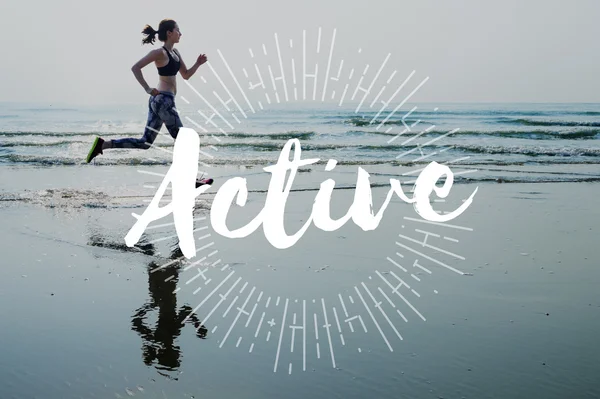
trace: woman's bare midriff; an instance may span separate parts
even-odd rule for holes
[[[162,91],[167,91],[172,93],[176,96],[176,76],[159,76],[159,81],[158,85],[157,90]]]

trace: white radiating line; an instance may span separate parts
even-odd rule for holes
[[[191,117],[185,116],[186,119],[200,129],[207,134],[208,130],[190,118]]]
[[[358,289],[359,288],[355,286],[354,288],[366,309],[380,333],[383,338],[389,349],[393,352],[393,349],[389,343],[379,324],[373,315],[370,309],[366,303],[362,295]]]
[[[245,283],[240,290],[239,293],[243,293],[243,292],[249,283],[247,282],[245,282]]]
[[[341,329],[341,327],[337,313],[336,309],[337,308],[333,307],[333,311],[336,321],[338,329],[338,331],[340,334],[340,338],[343,346],[345,346],[345,343]]]
[[[226,316],[232,308],[239,298],[239,296],[236,296],[232,301],[226,310],[223,315],[223,318],[227,317]]]
[[[344,311],[345,316],[347,319],[349,315],[342,297],[341,294],[338,294],[342,307]],[[352,333],[354,332],[354,330],[351,321],[348,321],[349,326]]]
[[[398,309],[396,309],[397,312],[405,322],[409,322],[408,321],[401,311]]]
[[[426,321],[426,320],[420,312],[401,294],[400,294],[398,290],[394,288],[390,282],[378,271],[376,271],[376,272],[381,279],[391,288],[393,293],[395,293],[424,321]]]
[[[393,264],[405,272],[407,272],[407,269],[406,269],[389,257],[385,258],[391,263]]]
[[[320,52],[321,35],[322,29],[323,28],[319,27],[318,32],[317,48],[316,51],[318,55]]]
[[[339,81],[339,77],[341,76],[341,72],[343,67],[344,60],[342,59],[340,63],[340,64],[337,75],[336,77],[332,77],[331,80],[338,81]]]
[[[201,247],[196,251],[199,252],[209,247],[214,245],[214,242],[212,242],[210,243],[205,245]]]
[[[276,45],[279,61],[281,72],[281,78],[283,83],[286,102],[288,101],[288,95],[287,86],[285,78],[283,65],[279,44],[278,37],[277,33],[275,33],[275,37]]]
[[[328,323],[328,319],[326,311],[324,299],[322,297],[321,299],[325,322],[325,327],[327,334],[330,348],[330,352],[332,361],[333,368],[336,368],[335,361],[335,359],[333,349],[330,332],[330,324]]]
[[[307,99],[306,98],[306,47],[306,30],[303,30],[303,58],[302,56],[303,62],[303,100]]]
[[[403,106],[405,102],[413,96],[415,92],[419,90],[422,85],[428,81],[429,77],[427,77],[399,104],[394,109],[382,122],[378,125],[377,130],[389,120],[395,113],[395,112]]]
[[[404,219],[412,221],[430,224],[442,226],[456,229],[469,231],[473,231],[473,229],[471,228],[455,225],[448,224],[446,223],[436,222],[408,217],[404,217]]]
[[[183,322],[186,322],[191,314],[196,312],[222,285],[236,272],[232,271],[229,275],[225,277],[213,291],[206,297],[204,299],[200,304],[196,306],[184,320]],[[237,281],[234,285],[234,287],[237,283]]]
[[[459,240],[449,237],[444,236],[443,239],[453,242],[459,242]]]
[[[222,297],[221,298],[217,304],[216,304],[203,321],[203,323],[206,323],[207,321],[220,305],[221,303],[225,301],[227,297],[238,283],[241,279],[241,277],[239,277],[236,281],[224,295],[219,295]]]
[[[433,153],[421,156],[422,157],[417,158],[412,161],[414,163],[418,162],[424,159],[425,159],[449,149],[456,147],[454,146],[448,146],[450,147],[446,147],[439,151],[434,151]]]
[[[454,257],[461,260],[465,260],[465,258],[461,256],[448,251],[442,249],[431,245],[426,243],[422,243],[421,241],[399,234],[399,238],[400,237],[412,242],[423,245],[423,247],[427,247],[433,249],[437,251]]]
[[[260,70],[257,64],[257,63],[254,64],[255,68],[255,69],[259,78],[260,83],[253,85],[251,83],[250,90],[252,90],[257,87],[260,86],[264,89],[266,89]]]
[[[250,298],[253,294],[256,288],[257,287],[253,287],[251,291],[245,301],[241,307],[242,308],[238,308],[238,313],[231,325],[225,336],[222,341],[219,347],[221,348],[224,344],[228,337],[231,331],[234,327],[242,313],[248,313],[244,311],[244,310]]]
[[[168,223],[155,225],[147,227],[146,230],[159,228],[162,227],[172,226],[176,224],[174,222],[172,223]],[[193,221],[201,221],[206,219],[206,217],[201,217],[197,218],[194,218]]]
[[[372,124],[379,116],[395,97],[398,93],[402,89],[415,73],[414,69],[411,73],[405,80],[397,89],[388,101],[383,102],[383,106],[373,118],[370,122],[369,124]]]
[[[395,243],[400,246],[401,246],[406,249],[407,249],[412,252],[422,257],[438,264],[458,274],[464,275],[464,272],[463,272],[452,267],[442,262],[430,257],[415,250],[398,242]]]
[[[227,102],[224,101],[217,92],[213,90],[213,93],[215,96],[221,103],[225,108],[227,111],[231,112],[231,110],[228,105]]]
[[[295,329],[296,319],[296,313],[293,314],[293,319],[292,324],[294,324],[294,326],[290,326],[291,330],[292,328],[292,332],[291,343],[290,352],[293,353],[294,344],[295,340],[295,333],[296,327]]]
[[[200,269],[197,270],[200,272],[185,283],[187,285],[192,282],[196,280],[196,279],[201,276],[205,279],[204,274],[208,269],[203,270],[205,271],[200,271]]]
[[[303,371],[307,370],[306,369],[306,302],[307,301],[303,300]]]
[[[316,93],[318,73],[318,62],[315,66],[315,70],[313,86],[313,98],[312,100],[314,101],[316,97]]]
[[[397,71],[398,70],[394,70],[393,72],[388,79],[386,83],[387,84],[389,84],[395,75],[396,75]]]
[[[153,244],[155,243],[164,241],[178,236],[178,234],[173,235],[156,239],[148,242],[149,244]],[[204,226],[193,230],[193,232],[195,232],[209,228],[207,227],[209,226]]]
[[[255,303],[251,312],[245,325],[245,327],[249,327],[248,326],[252,318],[258,304],[259,303]]]
[[[361,282],[361,283],[363,287],[369,295],[375,304],[376,306],[387,321],[394,331],[401,341],[402,340],[404,339],[402,337],[381,306],[381,302],[378,302],[364,283],[365,282]]]
[[[396,306],[380,287],[378,287],[378,289],[382,295],[383,295],[393,308],[396,308]]]
[[[392,271],[390,271],[390,274],[395,277],[395,278],[401,282],[401,284],[400,286],[404,285],[405,286],[409,289],[411,288],[410,285],[409,285],[401,278]]]
[[[274,368],[274,372],[276,372],[279,359],[280,350],[283,334],[283,333],[285,326],[285,320],[286,318],[289,299],[287,297],[286,299],[283,316],[282,318],[280,334],[279,340]]]
[[[265,314],[265,312],[263,312],[260,320],[255,333],[255,339],[258,335],[263,322]]]
[[[294,90],[296,85],[297,84],[296,79],[296,77],[295,62],[294,58],[291,59],[292,67],[292,72],[293,80]],[[295,98],[296,100],[298,99],[296,98]]]
[[[423,130],[416,135],[413,136],[408,138],[408,139],[401,143],[400,145],[403,146],[405,145],[424,134],[430,131],[436,127],[435,125],[431,125],[431,126]]]
[[[469,159],[470,158],[471,158],[470,156],[467,156],[460,158],[445,162],[444,164],[447,164],[454,163]]]
[[[373,106],[377,101],[383,92],[385,90],[386,86],[383,86],[370,105],[369,108],[372,108]]]
[[[322,101],[323,103],[326,94],[326,90],[329,79],[328,77],[329,77],[331,62],[332,58],[333,50],[335,42],[336,32],[337,29],[334,29],[332,39],[332,41],[329,54],[327,67],[325,76],[324,81],[324,83],[322,95]]]
[[[214,255],[220,251],[216,250],[207,255],[207,257],[210,257]]]
[[[211,110],[223,120],[223,122],[227,124],[230,128],[231,129],[233,129],[233,127],[219,112],[212,104],[208,101],[186,80],[185,79],[186,84],[207,104]],[[211,120],[205,116],[205,117],[209,122]],[[208,62],[206,63],[210,66]],[[200,113],[199,109],[198,112]]]
[[[218,49],[217,51],[227,68],[229,72],[233,78],[238,88],[239,89],[250,108],[253,113],[255,113],[255,111],[247,97],[245,93],[241,87],[238,81],[225,59],[220,50]]]
[[[370,93],[373,86],[379,77],[380,74],[388,60],[391,55],[389,52],[386,58],[380,67],[370,85],[368,89],[366,89],[365,93],[362,99],[355,112],[357,113],[358,112],[369,93]],[[358,85],[357,87],[357,91],[358,89],[360,85]]]
[[[413,267],[417,267],[429,274],[432,274],[432,272],[426,268],[421,265],[418,264],[418,260],[416,258],[414,264],[413,262]],[[417,276],[412,276],[419,281],[421,280],[416,277]]]
[[[273,90],[276,94],[277,92],[277,88],[275,83],[275,79],[273,74],[272,69],[270,65],[268,65],[269,77],[270,75],[272,86],[273,86]]]
[[[397,159],[404,156],[416,151],[420,148],[426,147],[427,146],[434,142],[454,133],[460,129],[456,128],[445,134],[437,138],[431,140],[411,150],[409,150],[395,157]]]
[[[175,259],[162,265],[158,266],[150,271],[152,273],[165,268],[171,265],[176,263],[185,258],[185,256],[183,256]]]
[[[349,84],[346,84],[338,105],[339,106],[341,106],[343,102],[349,86]]]

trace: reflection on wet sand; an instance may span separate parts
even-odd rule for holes
[[[177,263],[164,268],[156,269],[160,266],[153,261],[148,266],[149,300],[134,312],[132,319],[132,330],[139,334],[142,339],[142,352],[143,362],[148,366],[154,366],[160,375],[177,380],[171,375],[181,366],[181,348],[176,344],[176,340],[180,335],[184,324],[191,324],[196,328],[196,337],[204,339],[207,334],[207,330],[202,324],[196,315],[192,313],[192,307],[184,305],[177,309],[177,302],[176,291],[181,265]],[[158,318],[154,326],[147,325],[148,313],[154,310],[158,310]],[[179,251],[174,251],[170,259],[175,259],[181,256]]]

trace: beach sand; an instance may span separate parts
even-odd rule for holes
[[[597,183],[504,184],[489,182],[456,184],[447,202],[434,205],[439,209],[453,210],[478,186],[473,204],[447,227],[420,222],[412,206],[394,198],[377,230],[365,232],[351,222],[331,233],[311,228],[290,250],[273,249],[260,229],[244,239],[229,239],[216,234],[209,223],[210,200],[228,177],[246,176],[250,192],[246,208],[233,206],[228,221],[232,228],[244,226],[262,207],[269,177],[261,169],[213,168],[210,174],[218,179],[194,211],[198,257],[181,262],[173,225],[150,229],[136,248],[126,247],[124,237],[135,221],[131,213],[142,213],[162,177],[167,167],[87,166],[58,167],[7,167],[0,178],[3,266],[0,270],[1,369],[0,398],[214,397],[219,398],[362,398],[368,395],[380,398],[531,398],[598,397],[600,309],[597,234],[600,211],[596,205]],[[298,174],[286,212],[286,230],[294,233],[308,218],[318,183],[330,176],[344,189],[334,191],[331,217],[342,217],[353,200],[356,168],[339,166],[330,174],[321,167]],[[373,202],[378,210],[395,169],[372,166]],[[194,307],[200,325],[184,319]],[[170,216],[153,225],[173,222]]]

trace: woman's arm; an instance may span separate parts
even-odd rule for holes
[[[188,70],[178,50],[174,50],[177,54],[181,62],[180,71],[181,76],[186,80],[190,79],[195,73],[199,67],[207,61],[206,55],[202,54],[199,56],[195,64]]]
[[[154,93],[155,89],[151,89],[144,79],[142,72],[142,68],[143,68],[152,62],[157,61],[161,55],[161,49],[157,49],[150,51],[147,55],[140,59],[137,63],[133,65],[131,69],[133,73],[137,80],[147,93],[155,95],[159,93]]]

